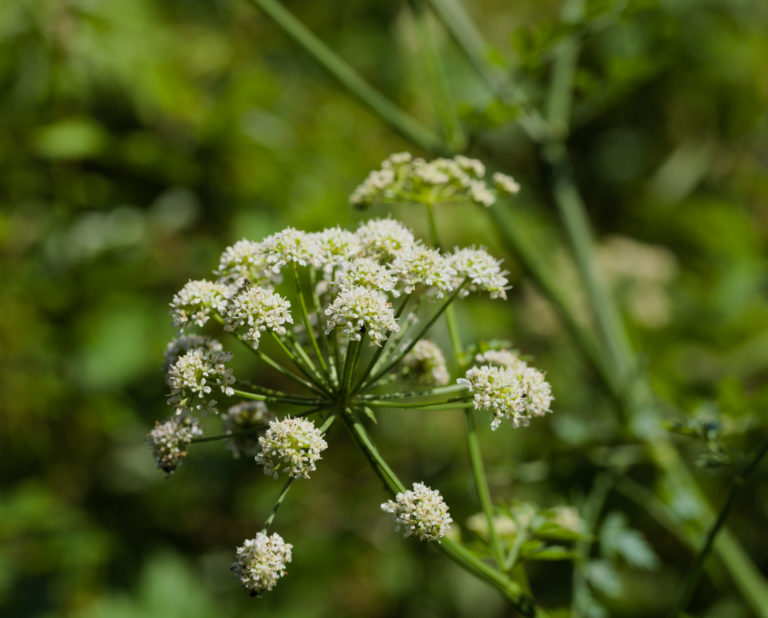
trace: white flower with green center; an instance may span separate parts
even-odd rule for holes
[[[297,266],[320,266],[321,249],[317,236],[289,227],[280,232],[270,235],[261,242],[263,249],[267,266],[272,272],[277,273],[287,264],[293,264]]]
[[[436,296],[442,297],[453,289],[457,273],[449,261],[437,251],[420,244],[416,244],[408,249],[401,251],[391,265],[391,269],[401,282],[405,293],[410,293],[420,286],[431,288]]]
[[[171,313],[174,325],[181,330],[193,325],[200,327],[204,326],[213,314],[222,312],[232,288],[225,285],[205,280],[192,280],[187,282],[179,292],[174,295],[171,304]]]
[[[187,416],[174,416],[161,423],[157,422],[155,428],[146,436],[152,449],[152,453],[159,467],[166,472],[168,476],[173,473],[182,460],[187,454],[189,446],[193,438],[202,436],[203,432],[197,419]]]
[[[486,170],[484,164],[477,159],[471,158],[461,155],[457,155],[453,159],[463,171],[476,178],[481,178],[485,176]]]
[[[433,341],[424,339],[417,342],[412,349],[401,361],[401,374],[404,379],[412,381],[423,386],[440,386],[448,384],[450,378],[443,353]]]
[[[325,229],[315,235],[320,252],[319,259],[319,263],[326,273],[330,274],[333,269],[342,265],[358,256],[361,250],[359,237],[354,233],[337,227]]]
[[[439,541],[447,532],[452,522],[448,508],[439,492],[428,487],[421,483],[414,483],[411,490],[399,493],[395,496],[395,500],[389,500],[381,505],[381,509],[395,516],[396,530],[402,530],[405,537],[414,536],[421,540],[432,541]]]
[[[550,406],[552,400],[551,389],[541,372],[523,363],[515,369],[504,367],[486,365],[473,367],[467,371],[464,378],[460,378],[456,383],[466,385],[473,395],[474,409],[490,411],[493,415],[491,426],[493,430],[497,429],[504,420],[509,420],[514,427],[527,426],[533,416],[541,416],[551,411]]]
[[[292,545],[285,542],[279,534],[275,533],[268,535],[263,532],[258,532],[255,538],[246,540],[243,545],[236,548],[236,559],[232,566],[232,570],[239,579],[244,589],[253,596],[257,596],[266,591],[272,590],[280,578],[286,574],[286,565],[292,561]]]
[[[505,195],[516,195],[520,190],[520,185],[511,176],[497,172],[493,174],[493,181],[496,188],[499,193]]]
[[[497,350],[490,350],[475,356],[475,361],[481,363],[496,365],[514,370],[517,370],[527,365],[516,352],[505,349],[499,349]]]
[[[280,277],[270,270],[262,244],[247,239],[243,239],[226,248],[220,258],[219,265],[215,273],[219,277],[219,281],[223,283],[237,286],[245,279],[256,284],[279,283]]]
[[[399,331],[399,326],[395,318],[393,309],[383,292],[360,286],[347,289],[343,289],[325,311],[327,319],[326,332],[331,333],[337,326],[344,333],[349,335],[352,340],[360,341],[364,331],[375,345],[381,345],[391,333]]]
[[[230,396],[235,394],[231,386],[235,380],[231,370],[225,364],[232,358],[230,353],[202,348],[195,348],[181,355],[171,366],[168,372],[168,381],[171,387],[170,404],[177,406],[178,412],[189,411],[205,411],[216,412],[216,401],[212,397],[213,389],[217,387],[225,395]]]
[[[360,226],[356,232],[360,242],[362,250],[366,256],[385,262],[389,262],[415,243],[414,236],[410,231],[395,220],[387,218],[370,220]]]
[[[164,353],[164,357],[165,363],[164,368],[167,382],[169,379],[169,373],[170,368],[181,355],[192,349],[199,348],[214,352],[223,352],[223,345],[217,340],[210,337],[193,334],[180,336],[169,342]]]
[[[400,294],[396,289],[397,279],[390,268],[371,258],[358,258],[343,265],[343,270],[337,275],[337,283],[340,288],[345,289],[356,287],[365,287],[389,293],[396,297]]]
[[[242,335],[254,348],[258,347],[259,342],[262,332],[273,332],[279,335],[286,335],[287,331],[285,325],[294,323],[290,310],[291,306],[289,301],[274,291],[253,285],[244,288],[230,300],[224,313],[225,329]]]
[[[265,434],[259,438],[259,452],[255,458],[257,463],[263,465],[265,474],[277,478],[281,472],[292,478],[309,478],[310,472],[316,471],[316,463],[321,457],[321,453],[328,447],[321,432],[312,421],[303,418],[289,417],[283,419],[271,421]]]
[[[448,258],[448,262],[455,270],[460,280],[468,279],[469,283],[462,291],[462,297],[471,292],[483,291],[489,293],[491,299],[497,298],[506,299],[506,290],[510,287],[506,276],[507,272],[501,269],[501,262],[494,258],[483,249],[471,248],[455,249],[453,254]]]

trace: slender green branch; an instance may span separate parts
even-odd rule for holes
[[[326,377],[331,378],[323,356],[321,352],[310,321],[305,299],[301,286],[300,280],[296,264],[292,262],[292,274],[300,306],[305,327],[321,368]]]
[[[761,444],[753,456],[731,482],[727,496],[716,518],[707,534],[703,545],[695,557],[685,577],[675,609],[671,612],[670,617],[675,618],[684,612],[692,597],[701,574],[706,560],[713,546],[715,540],[725,524],[735,503],[736,498],[739,493],[750,480],[757,470],[762,459],[768,451],[768,437]],[[764,613],[768,614],[768,607],[763,607]]]
[[[294,405],[307,406],[316,405],[324,401],[320,399],[314,399],[297,396],[289,396],[289,395],[278,397],[259,394],[237,389],[234,389],[234,395],[247,399],[266,402],[269,403],[281,403],[289,405]]]
[[[389,333],[386,340],[378,347],[372,356],[366,368],[362,373],[360,380],[356,385],[352,392],[357,392],[367,377],[368,377],[386,348],[395,335],[393,333]],[[402,315],[408,303],[413,296],[413,291],[404,297],[400,303],[395,313],[395,321],[398,321]]]
[[[459,408],[464,407],[463,404],[472,404],[471,395],[467,396],[459,397],[436,401],[406,402],[394,400],[366,400],[361,403],[367,406],[389,408],[429,409],[435,406],[445,407],[449,407],[448,404],[459,404],[454,407]]]
[[[270,332],[273,338],[280,348],[298,370],[313,384],[324,393],[329,393],[327,387],[323,382],[316,368],[299,344],[294,341],[290,336],[286,337],[291,343],[294,351],[291,351],[279,335],[271,331]]]
[[[523,592],[518,584],[510,580],[502,573],[478,559],[460,543],[444,536],[436,546],[461,567],[494,587],[523,615],[544,618],[546,614],[533,600]],[[405,490],[405,487],[380,454],[353,411],[347,410],[341,415],[355,440],[390,494],[394,495]]]
[[[436,312],[412,340],[409,344],[402,349],[395,359],[363,383],[362,388],[366,389],[399,364],[405,356],[417,343],[458,295],[468,282],[465,280],[451,293]]]
[[[320,338],[320,344],[325,357],[328,361],[328,371],[332,385],[338,386],[338,369],[333,361],[332,353],[328,336],[325,331],[325,323],[321,304],[317,290],[316,271],[311,268],[309,272],[310,280],[310,295],[315,313],[318,323],[318,330]]]
[[[193,443],[202,443],[234,438],[235,437],[248,435],[262,431],[268,427],[268,424],[263,424],[241,430],[231,431],[224,434],[194,438],[190,441]],[[329,408],[327,405],[323,405],[303,412],[290,415],[295,418],[307,416]]]
[[[467,386],[459,384],[452,385],[411,391],[398,391],[393,393],[373,394],[364,394],[356,396],[356,400],[363,404],[369,400],[383,401],[392,400],[409,399],[417,397],[425,397],[467,391]]]
[[[258,6],[270,19],[359,100],[405,138],[427,151],[434,152],[444,152],[444,145],[438,136],[403,111],[373,88],[347,63],[302,24],[276,0],[249,0]]]
[[[476,430],[474,418],[475,411],[467,408],[464,413],[466,426],[466,439],[473,478],[478,498],[482,509],[485,515],[490,539],[490,545],[499,568],[503,570],[506,567],[500,538],[495,527],[494,514],[495,509],[492,502],[482,457],[482,453]]]
[[[271,509],[269,514],[265,521],[261,531],[262,533],[266,533],[274,520],[278,510],[285,498],[295,479],[294,477],[289,477],[282,488]]]
[[[361,340],[350,339],[346,353],[342,375],[341,386],[341,392],[343,397],[347,395],[350,391],[351,383],[352,379],[359,355],[360,350],[362,343],[362,337],[365,335],[361,335]]]
[[[273,369],[285,377],[290,379],[304,387],[304,388],[317,394],[323,396],[328,394],[323,390],[285,368],[274,360],[261,350],[248,347],[255,352],[260,359]]]

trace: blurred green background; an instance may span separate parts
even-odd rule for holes
[[[275,527],[295,548],[289,576],[261,600],[249,599],[228,570],[234,548],[259,528],[280,488],[251,461],[233,461],[220,443],[198,445],[169,481],[156,467],[144,438],[156,419],[167,417],[161,352],[173,334],[167,303],[187,279],[208,276],[224,247],[243,237],[258,239],[289,224],[310,231],[387,212],[353,213],[346,196],[387,154],[414,149],[347,94],[252,5],[238,0],[4,0],[0,10],[0,615],[86,618],[196,616],[511,616],[496,593],[468,577],[429,548],[400,539],[380,511],[381,487],[342,431],[333,433],[328,455],[311,482],[301,482],[281,510]],[[751,0],[648,0],[623,3],[589,2],[596,24],[585,34],[576,83],[574,131],[569,143],[600,247],[599,258],[620,302],[637,351],[669,413],[720,419],[736,434],[735,448],[751,449],[766,420],[768,349],[767,257],[768,223],[768,4]],[[492,221],[472,206],[452,206],[439,214],[441,230],[451,243],[484,244],[504,257],[515,285],[508,303],[466,303],[460,311],[465,339],[508,338],[547,372],[556,396],[555,414],[525,430],[482,431],[492,488],[497,500],[579,505],[608,451],[621,448],[634,457],[612,402],[547,305],[496,236]],[[436,38],[464,126],[471,131],[468,153],[515,176],[524,186],[519,198],[506,206],[578,304],[582,302],[536,151],[516,127],[515,110],[499,106],[438,27]],[[431,127],[435,122],[411,13],[401,2],[322,3],[292,0],[285,5],[374,85]],[[467,472],[460,415],[394,412],[375,429],[381,448],[405,479],[427,479],[442,488],[460,524],[478,510]],[[498,54],[493,61],[515,69],[535,101],[549,73],[551,52],[562,34],[557,2],[485,0],[467,5]],[[652,569],[617,566],[618,594],[600,594],[611,616],[662,616],[692,555],[638,505],[618,494],[609,497],[608,511],[622,511],[660,558]],[[762,475],[739,500],[730,525],[759,567],[768,568],[768,485]],[[699,588],[692,610],[711,617],[750,614],[714,560],[710,586]],[[548,608],[568,603],[572,569],[565,563],[541,563],[530,573],[535,593]],[[722,500],[730,471],[696,471],[713,503]],[[652,468],[640,455],[631,472],[638,483],[661,492]],[[425,237],[423,214],[403,208],[396,213]],[[703,449],[693,441],[679,440],[691,463]]]

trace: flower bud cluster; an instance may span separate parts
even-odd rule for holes
[[[236,458],[245,457],[255,457],[259,450],[258,437],[255,430],[265,425],[275,417],[269,410],[265,403],[260,401],[246,401],[230,407],[227,412],[221,415],[224,425],[225,434],[231,435],[227,442],[228,446]],[[240,434],[248,430],[254,430],[249,433]]]
[[[202,436],[203,432],[197,419],[187,416],[174,416],[161,423],[157,422],[155,428],[146,436],[152,449],[152,453],[159,467],[169,476],[173,473],[181,461],[187,454],[188,448],[193,438]]]
[[[235,381],[232,371],[225,365],[231,358],[231,354],[216,347],[202,346],[190,349],[175,360],[168,370],[167,377],[171,390],[169,403],[176,407],[177,413],[202,411],[217,412],[217,403],[213,395],[215,389],[220,390],[224,395],[231,396],[235,393],[231,386]]]
[[[509,364],[475,366],[467,371],[464,378],[460,378],[457,383],[466,385],[473,395],[475,409],[493,412],[491,427],[495,431],[504,420],[509,420],[516,427],[528,425],[532,417],[541,416],[551,411],[550,406],[553,399],[550,386],[541,372],[531,367],[511,354],[506,357],[497,352],[488,357],[492,353],[488,352],[482,355],[483,360],[494,362],[501,360]]]
[[[486,173],[485,166],[478,160],[459,155],[451,159],[439,158],[429,161],[413,157],[408,153],[398,153],[391,156],[382,163],[381,168],[370,173],[351,195],[350,202],[358,208],[363,209],[375,203],[388,203],[395,202],[433,204],[449,202],[470,202],[487,207],[496,202],[496,193],[488,185],[484,179]],[[519,191],[519,185],[509,176],[497,173],[492,176],[498,194],[513,195]]]
[[[284,472],[290,477],[297,478],[309,478],[309,473],[316,470],[316,463],[321,457],[321,453],[328,447],[321,432],[312,421],[302,418],[289,417],[283,419],[271,421],[265,434],[259,438],[259,451],[255,458],[257,462],[263,465],[265,474],[274,478],[278,478],[279,473]]]
[[[403,530],[404,536],[415,536],[421,540],[438,541],[446,534],[452,522],[447,505],[438,491],[432,489],[421,483],[414,483],[411,490],[399,493],[395,496],[395,500],[389,500],[381,505],[381,510],[395,515],[396,530]]]
[[[269,535],[263,532],[258,532],[255,538],[246,540],[242,546],[236,548],[236,559],[232,566],[232,570],[239,579],[244,589],[254,596],[259,596],[262,592],[272,590],[279,579],[286,574],[286,566],[292,559],[292,545],[288,543],[277,533]]]
[[[422,386],[442,386],[448,384],[450,376],[447,370],[445,358],[441,350],[432,340],[422,339],[416,343],[412,349],[401,361],[400,373],[403,378]]]

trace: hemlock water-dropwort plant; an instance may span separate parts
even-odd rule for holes
[[[404,535],[431,542],[463,568],[497,588],[522,614],[543,615],[523,585],[510,575],[520,556],[519,542],[506,548],[493,528],[498,514],[490,501],[473,417],[486,417],[492,428],[522,426],[549,412],[553,396],[543,374],[506,349],[491,349],[465,360],[452,308],[454,302],[473,293],[504,301],[510,284],[499,260],[477,247],[440,250],[432,206],[443,201],[465,201],[485,205],[520,188],[510,177],[496,177],[497,193],[484,182],[484,165],[465,156],[428,162],[402,154],[392,156],[357,189],[350,200],[358,205],[404,200],[427,205],[435,248],[414,237],[413,233],[391,217],[368,220],[354,232],[335,227],[311,234],[289,227],[260,241],[240,240],[223,252],[213,279],[190,281],[172,298],[171,313],[179,335],[166,349],[166,372],[172,416],[150,432],[149,440],[159,467],[171,476],[194,442],[224,439],[235,456],[256,462],[267,476],[287,479],[261,531],[238,547],[232,569],[244,587],[254,597],[273,588],[286,571],[293,549],[278,533],[267,534],[280,505],[296,478],[309,479],[329,446],[326,433],[337,420],[343,423],[393,497],[381,505]],[[452,523],[450,511],[439,491],[417,481],[408,490],[378,451],[364,423],[387,409],[464,410],[472,474],[488,526],[487,552],[495,565],[446,534]],[[235,376],[229,365],[232,355],[216,337],[222,335],[256,356],[293,388],[290,393]],[[452,381],[444,353],[427,335],[441,317],[447,317],[458,378]],[[203,438],[199,416],[220,416],[225,433]]]

